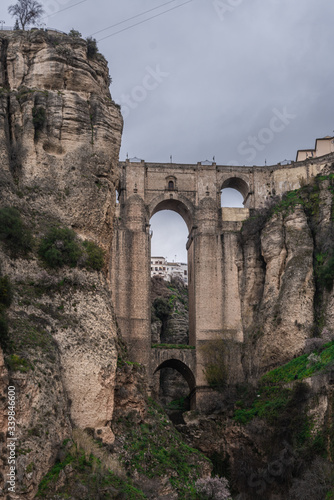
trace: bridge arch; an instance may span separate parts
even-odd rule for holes
[[[165,210],[171,210],[177,213],[182,217],[186,224],[189,232],[193,226],[194,222],[194,209],[192,203],[184,197],[180,196],[175,193],[171,194],[167,193],[167,195],[165,194],[153,199],[149,206],[149,218],[160,211]]]
[[[159,371],[164,368],[170,368],[174,369],[180,373],[184,378],[188,384],[190,392],[194,390],[196,386],[196,380],[192,370],[183,362],[181,360],[172,358],[162,362],[155,370],[153,374],[157,373]]]

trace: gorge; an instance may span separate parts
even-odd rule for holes
[[[108,64],[98,51],[92,55],[85,41],[78,37],[38,30],[1,33],[0,112],[0,337],[1,343],[0,360],[0,491],[4,499],[15,497],[8,488],[8,387],[15,387],[16,449],[15,489],[16,498],[79,499],[100,498],[160,499],[205,498],[196,487],[196,480],[214,475],[228,477],[233,500],[333,499],[333,461],[334,258],[334,153],[285,166],[259,167],[245,171],[217,165],[179,165],[173,170],[177,189],[168,189],[171,175],[162,164],[131,164],[132,172],[125,182],[124,166],[118,160],[123,124],[120,107],[110,98]],[[189,335],[185,323],[163,325],[158,306],[152,318],[151,301],[162,295],[149,284],[149,219],[155,209],[174,208],[188,221],[191,253],[198,241],[191,260],[196,281],[189,285]],[[163,368],[168,381],[170,366],[188,367],[185,392],[190,378],[203,394],[173,425],[160,403],[169,404],[174,395],[159,400],[156,368]],[[217,195],[226,184],[240,190],[246,200],[246,212],[226,211],[216,204]],[[181,177],[191,171],[192,185]],[[188,303],[178,288],[185,313]],[[159,344],[169,344],[167,358]],[[115,204],[116,189],[121,194],[119,207]],[[160,190],[158,203],[153,198],[154,190]],[[147,184],[150,171],[155,175],[151,185]],[[167,301],[176,291],[163,292]],[[159,360],[151,371],[152,356]],[[130,257],[144,254],[145,260]]]

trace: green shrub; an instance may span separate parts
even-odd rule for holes
[[[228,375],[225,358],[226,354],[225,342],[221,339],[212,340],[201,346],[200,350],[203,355],[204,359],[204,374],[210,387],[216,390],[220,390],[224,389],[227,381]]]
[[[7,347],[9,339],[8,332],[8,323],[5,308],[3,305],[0,305],[0,346],[4,349]]]
[[[85,266],[87,269],[98,270],[102,270],[104,263],[104,255],[105,253],[103,249],[102,249],[92,241],[87,240],[83,242],[83,246],[86,254],[85,262]]]
[[[13,256],[17,256],[18,254],[22,254],[26,255],[32,248],[32,244],[33,242],[31,233],[23,224],[19,211],[12,207],[5,207],[0,210],[0,239],[8,248]]]
[[[36,138],[38,134],[43,128],[46,118],[46,113],[45,109],[41,106],[34,106],[32,110],[33,119],[33,123],[35,130],[35,138]]]
[[[168,300],[162,297],[159,297],[154,300],[153,305],[155,316],[163,322],[167,319],[170,314],[172,309],[172,305],[170,304]]]
[[[72,28],[69,32],[69,36],[73,37],[74,38],[81,38],[81,36],[82,36],[80,32]]]
[[[52,227],[41,241],[38,252],[43,261],[49,266],[53,268],[61,267],[67,265],[74,267],[76,266],[78,261],[82,254],[82,250],[77,239],[75,232],[69,228],[59,227]]]
[[[5,277],[0,277],[0,304],[5,305],[3,306],[9,307],[12,301],[13,296],[13,292],[11,284],[9,279],[8,276],[3,276]]]
[[[329,292],[333,289],[334,277],[334,252],[331,257],[326,261],[324,263],[324,256],[321,261],[319,254],[317,257],[317,261],[318,267],[317,265],[316,272],[317,282],[318,286],[326,288]]]
[[[19,371],[23,373],[24,373],[28,372],[31,367],[30,363],[25,359],[15,354],[11,354],[7,359],[7,363],[9,367],[12,371]]]
[[[86,39],[87,45],[87,56],[89,59],[93,59],[98,53],[98,49],[96,39],[95,39],[91,37],[87,37]]]

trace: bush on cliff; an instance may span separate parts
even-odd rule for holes
[[[40,243],[38,252],[41,259],[51,268],[59,268],[67,265],[71,267],[81,266],[89,270],[94,270],[98,271],[102,269],[104,264],[104,251],[92,241],[86,240],[82,243],[73,230],[65,227],[55,226],[50,228],[46,235],[42,239]]]
[[[8,323],[5,309],[3,305],[0,305],[0,346],[4,349],[7,347],[9,339],[8,334]]]
[[[159,297],[154,300],[153,305],[154,313],[157,318],[163,322],[168,318],[171,312],[172,308],[168,300],[162,297]]]
[[[95,58],[98,53],[98,49],[96,39],[95,39],[91,37],[87,37],[86,39],[87,45],[87,56],[90,60],[91,59]]]
[[[59,227],[52,227],[41,241],[38,252],[43,261],[50,267],[55,268],[63,267],[64,265],[68,265],[72,267],[76,266],[78,261],[82,254],[82,251],[77,240],[75,232],[69,228]]]
[[[84,260],[84,265],[87,269],[98,270],[102,270],[104,263],[104,251],[97,245],[93,241],[85,240],[83,243],[85,253]]]
[[[35,131],[35,137],[36,139],[39,133],[43,128],[46,118],[46,110],[41,106],[34,106],[32,110],[33,119],[33,123]]]
[[[6,276],[2,276],[4,277],[0,277],[0,345],[2,348],[6,348],[8,344],[9,337],[8,336],[8,322],[7,318],[6,309],[11,305],[13,295],[12,288],[9,278]]]
[[[200,349],[203,355],[204,359],[204,374],[208,383],[211,388],[218,391],[223,390],[226,385],[227,380],[228,376],[227,368],[225,359],[226,355],[226,349],[224,341],[220,339],[209,341],[203,345]]]
[[[0,241],[2,241],[10,252],[12,257],[15,257],[19,255],[26,255],[32,248],[33,241],[31,233],[25,226],[21,218],[19,211],[13,207],[5,207],[0,210]]]

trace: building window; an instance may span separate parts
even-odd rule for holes
[[[168,190],[172,191],[173,189],[174,191],[174,181],[170,180],[168,183]]]

